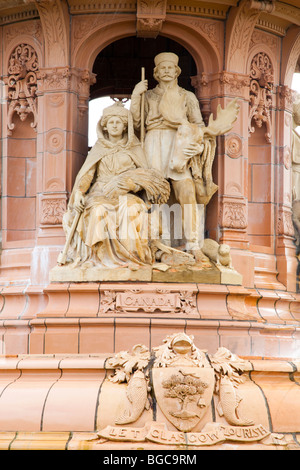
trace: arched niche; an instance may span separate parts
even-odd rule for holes
[[[300,55],[300,32],[299,27],[291,27],[287,33],[283,40],[282,47],[282,53],[281,76],[281,84],[289,87],[290,88],[292,84],[293,76],[296,70]]]
[[[207,33],[205,28],[201,28],[197,23],[185,19],[179,20],[175,17],[167,20],[164,24],[160,35],[166,37],[178,43],[186,49],[191,55],[195,61],[197,74],[204,72],[209,73],[219,72],[222,67],[222,58],[220,52],[220,44],[211,40],[211,35]],[[90,30],[87,29],[86,34],[81,35],[80,39],[74,40],[74,49],[72,60],[74,66],[83,69],[87,69],[91,72],[97,56],[105,47],[118,40],[127,37],[136,36],[136,17],[129,15],[120,16],[117,20],[114,15],[107,15],[105,19],[91,26]],[[216,37],[220,38],[220,28],[218,24]],[[76,38],[76,30],[72,33]],[[79,24],[76,28],[80,28]],[[86,25],[88,29],[88,23]]]
[[[124,87],[120,86],[119,92],[115,92],[113,84],[108,84],[105,91],[105,86],[99,87],[99,82],[104,78],[100,76],[104,72],[104,67],[97,68],[97,61],[105,58],[105,51],[110,50],[118,44],[124,44],[132,39],[137,46],[140,39],[136,37],[136,17],[131,15],[117,16],[108,15],[91,24],[86,19],[82,19],[82,24],[77,23],[73,36],[77,38],[73,45],[72,65],[77,68],[87,70],[98,75],[98,82],[91,87],[91,97],[113,95],[130,95],[134,86],[141,78],[141,66],[145,66],[147,79],[151,82],[153,78],[154,57],[157,53],[165,51],[165,44],[168,51],[177,53],[180,58],[189,61],[189,67],[185,67],[180,59],[179,65],[183,70],[181,78],[185,80],[183,84],[179,79],[179,84],[195,92],[190,82],[190,78],[195,75],[219,73],[222,69],[223,59],[223,47],[219,47],[223,42],[224,29],[222,23],[202,19],[169,17],[165,22],[159,36],[153,42],[149,48],[144,64],[141,60],[140,54],[136,53],[133,67],[126,66],[126,70],[130,72],[130,82]],[[108,66],[113,67],[112,57],[108,57]],[[124,76],[124,71],[121,66],[117,64],[120,68],[119,77]],[[149,83],[150,88],[156,83]]]
[[[154,56],[160,52],[171,51],[178,55],[181,72],[178,81],[180,86],[194,92],[191,82],[191,77],[196,74],[196,65],[193,58],[186,49],[177,42],[163,36],[161,36],[156,39],[146,39],[130,36],[116,41],[105,47],[98,55],[95,60],[92,71],[97,77],[95,84],[91,86],[90,93],[90,99],[106,96],[122,98],[126,97],[129,98],[135,85],[141,78],[141,67],[145,67],[145,75],[149,83],[149,88],[153,88],[157,84],[153,76],[154,60]]]

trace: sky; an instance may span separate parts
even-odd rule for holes
[[[98,122],[102,114],[102,110],[111,105],[115,102],[109,97],[104,97],[102,98],[98,98],[90,101],[89,106],[89,117],[88,144],[90,147],[94,145],[97,139],[96,128]],[[130,100],[124,104],[127,109],[130,104]]]
[[[100,98],[90,101],[89,106],[89,139],[88,144],[90,147],[93,146],[97,139],[96,132],[96,126],[104,108],[110,106],[115,102],[111,98],[107,97],[103,97],[105,98]],[[293,79],[291,88],[297,91],[300,95],[300,73],[295,73]],[[130,100],[125,104],[126,108],[130,106]],[[299,131],[300,127],[296,129]]]

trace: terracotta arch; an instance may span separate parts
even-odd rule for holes
[[[291,27],[283,40],[282,55],[281,78],[281,84],[289,87],[290,89],[292,83],[293,75],[295,71],[297,62],[299,58],[300,54],[300,27]]]
[[[238,6],[231,8],[226,25],[226,41],[225,70],[245,74],[246,72],[247,60],[249,47],[252,34],[258,19],[261,12],[259,9],[250,8],[248,0],[242,0]]]
[[[201,23],[185,18],[179,19],[175,16],[170,18],[164,23],[161,34],[180,43],[192,56],[196,64],[198,74],[201,72],[210,73],[219,72],[222,68],[222,57],[217,47],[213,42],[207,33],[205,33],[205,28],[201,29]],[[216,29],[216,34],[220,35],[223,31],[218,30],[223,25],[215,23],[218,29]],[[203,25],[210,23],[203,23]]]
[[[72,61],[75,67],[92,71],[94,61],[99,53],[107,46],[114,41],[130,36],[136,36],[136,15],[124,15],[117,18],[113,15],[107,15],[105,22],[102,23],[88,31],[86,35],[75,45]],[[218,50],[203,33],[189,21],[185,19],[181,20],[174,18],[170,18],[164,23],[161,34],[177,42],[187,49],[195,61],[198,73],[202,72],[211,73],[221,70],[222,59]]]

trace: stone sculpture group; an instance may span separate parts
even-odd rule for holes
[[[166,51],[155,57],[154,76],[158,83],[154,89],[148,91],[148,80],[141,80],[132,91],[130,111],[120,101],[105,109],[97,125],[97,141],[90,151],[76,179],[63,220],[63,225],[66,235],[66,244],[58,259],[59,266],[69,270],[79,270],[83,272],[95,268],[109,273],[109,279],[118,280],[115,268],[134,272],[141,268],[148,268],[166,271],[171,267],[196,265],[198,270],[210,269],[212,264],[223,265],[232,270],[228,246],[219,246],[216,241],[203,241],[204,224],[199,207],[205,208],[218,188],[212,178],[212,168],[216,147],[216,137],[229,131],[237,119],[239,108],[236,100],[231,101],[225,109],[218,107],[215,120],[211,114],[207,127],[205,126],[196,96],[178,85],[179,68],[177,55]],[[170,221],[165,219],[173,197],[180,211],[180,217],[175,217],[175,228],[180,234],[174,236]],[[79,280],[90,280],[84,277]]]

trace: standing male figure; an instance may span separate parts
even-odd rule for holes
[[[177,80],[181,70],[178,65],[178,55],[167,52],[156,55],[155,60],[154,77],[159,84],[153,89],[148,91],[148,80],[143,80],[136,85],[131,96],[131,109],[136,129],[140,129],[141,121],[141,97],[145,92],[145,126],[146,134],[144,147],[149,166],[158,170],[169,180],[174,191],[175,197],[182,209],[184,234],[187,242],[185,249],[195,257],[196,261],[201,261],[204,257],[199,244],[199,219],[195,186],[190,169],[187,165],[183,172],[178,172],[171,169],[170,164],[178,127],[185,122],[196,124],[201,128],[205,127],[197,98],[193,93],[180,87]],[[202,153],[204,145],[191,143],[183,150],[186,158],[193,157]]]

